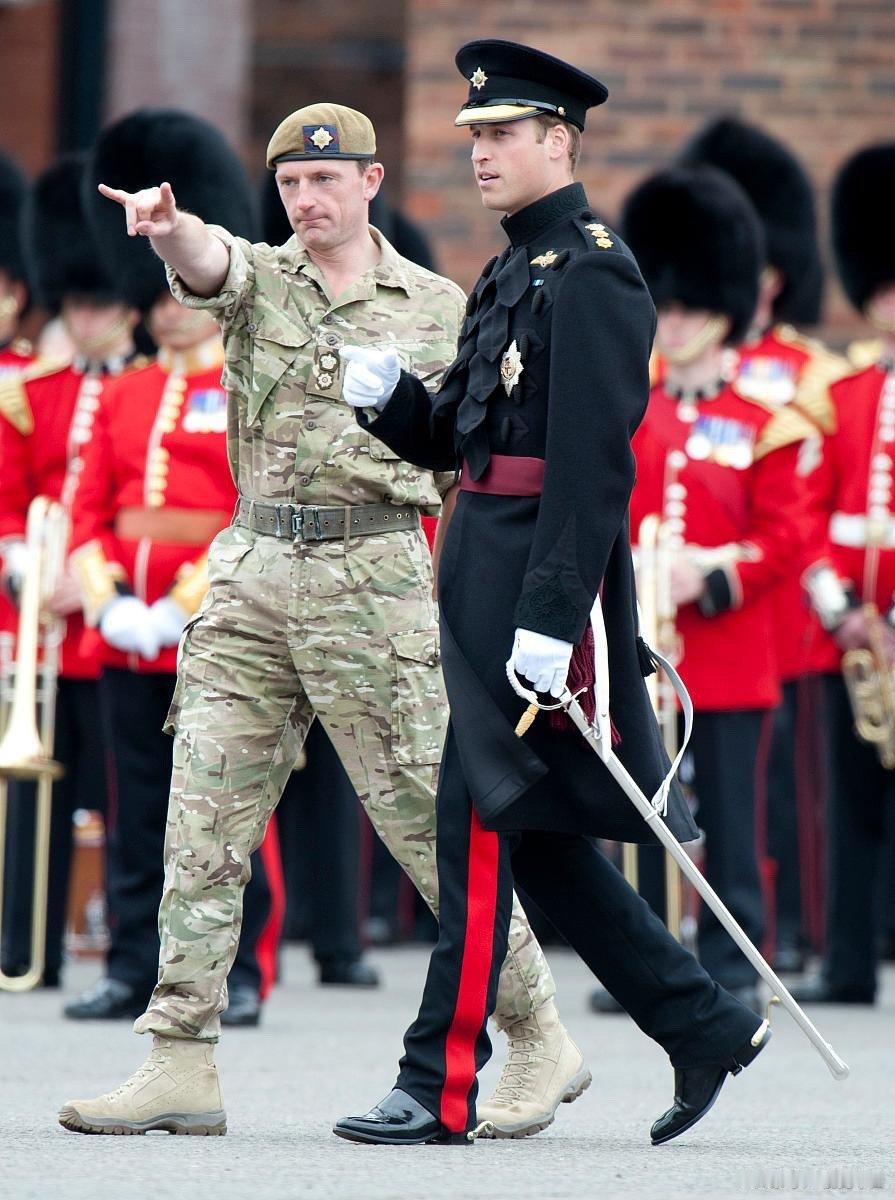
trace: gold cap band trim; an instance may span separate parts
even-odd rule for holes
[[[471,108],[461,109],[456,118],[454,124],[459,127],[474,124],[505,123],[523,119],[544,111],[534,106],[522,106],[510,104],[497,104]]]

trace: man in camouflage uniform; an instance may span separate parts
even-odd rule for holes
[[[129,233],[147,235],[167,263],[172,291],[183,304],[215,313],[225,337],[231,467],[241,495],[234,522],[215,539],[209,556],[209,593],[182,638],[177,688],[167,727],[176,734],[166,849],[166,883],[160,913],[161,950],[158,986],[134,1029],[155,1034],[154,1050],[145,1066],[116,1092],[90,1101],[72,1101],[59,1116],[74,1131],[118,1133],[160,1128],[193,1133],[224,1133],[227,1126],[211,1051],[226,1001],[226,975],[236,947],[250,852],[258,845],[315,716],[322,721],[374,826],[431,906],[436,907],[435,784],[447,720],[428,552],[419,512],[435,513],[453,478],[410,467],[358,426],[341,400],[343,344],[386,345],[429,386],[436,388],[454,353],[465,300],[456,285],[404,260],[367,221],[367,207],[382,178],[372,126],[364,115],[336,105],[316,105],[290,115],[275,132],[267,153],[296,236],[280,248],[253,244],[178,211],[169,184],[133,194],[99,189],[125,207]],[[553,1006],[554,981],[517,902],[496,1015],[510,1040],[509,1081],[545,1125],[567,1091],[556,1065],[561,1047],[571,1044]]]

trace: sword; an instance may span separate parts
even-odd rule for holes
[[[595,637],[597,696],[596,718],[592,725],[574,695],[565,687],[555,704],[543,704],[536,693],[522,684],[508,662],[506,675],[517,694],[530,703],[516,730],[521,737],[539,712],[563,708],[576,727],[707,905],[772,992],[772,1003],[777,1002],[787,1011],[821,1056],[835,1079],[844,1080],[849,1075],[849,1068],[819,1031],[790,993],[702,874],[663,819],[668,788],[676,768],[675,763],[651,802],[612,750],[609,713],[608,666],[605,629],[598,598],[591,615]],[[664,659],[652,652],[665,669],[669,669]]]

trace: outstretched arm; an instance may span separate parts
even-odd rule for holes
[[[164,182],[159,186],[132,193],[99,184],[99,192],[124,207],[128,236],[148,236],[155,251],[164,262],[173,268],[189,290],[197,296],[208,298],[217,294],[223,285],[229,269],[229,251],[219,238],[215,237],[199,217],[178,210],[170,183]]]

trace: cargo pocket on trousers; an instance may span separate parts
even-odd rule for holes
[[[446,721],[446,704],[440,667],[440,654],[436,632],[429,630],[390,634],[393,672],[392,747],[395,761],[403,765],[436,765],[441,759]]]
[[[162,728],[164,733],[172,735],[176,732],[187,682],[185,667],[185,662],[189,654],[189,644],[194,627],[201,618],[202,614],[201,609],[189,618],[184,628],[178,645],[176,665],[176,680],[174,693]]]

